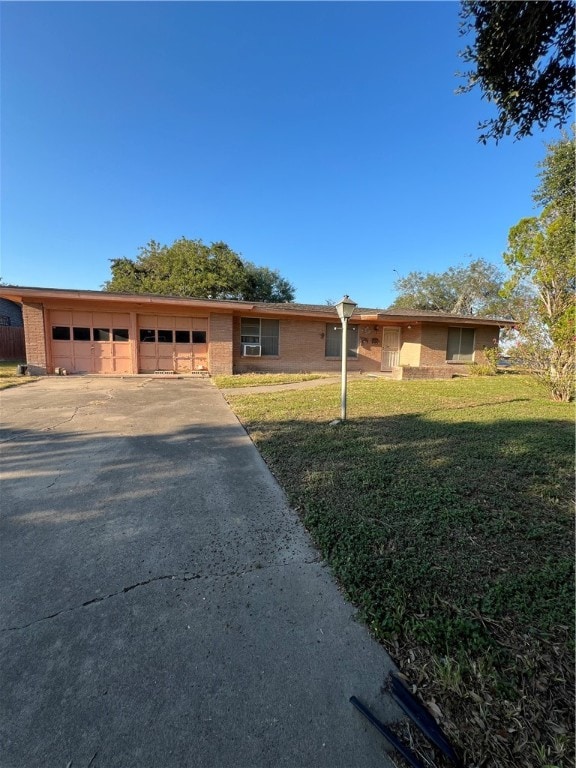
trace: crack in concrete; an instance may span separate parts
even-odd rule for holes
[[[91,401],[84,405],[76,406],[71,416],[52,425],[35,430],[40,433],[52,431],[63,424],[71,422],[77,415],[80,410],[99,404],[106,403],[106,401]],[[26,432],[20,432],[0,441],[0,444],[14,440],[20,437],[24,439],[30,437],[28,429]],[[114,399],[114,392],[108,391],[102,394],[107,397],[109,401]],[[40,410],[38,408],[34,410]]]
[[[155,582],[170,580],[185,582],[203,578],[224,578],[230,576],[242,576],[252,572],[287,566],[291,563],[279,563],[264,565],[258,563],[253,566],[240,571],[232,571],[222,574],[212,575],[192,574],[186,571],[181,574],[168,574],[154,577],[125,587],[112,593],[87,600],[78,605],[63,609],[52,614],[44,616],[22,625],[0,628],[0,632],[8,632],[26,629],[34,625],[94,604],[110,599]],[[311,564],[320,562],[320,558],[316,557],[310,560],[302,560],[301,564]]]
[[[202,577],[199,575],[192,575],[188,576],[186,571],[183,575],[175,574],[170,574],[158,576],[147,580],[130,585],[112,593],[90,599],[78,605],[63,609],[55,613],[34,620],[26,624],[10,627],[0,629],[0,632],[5,632],[25,629],[36,624],[59,616],[96,603],[104,601],[117,596],[131,591],[141,586],[145,586],[156,581],[160,581],[169,579],[174,580],[187,581]]]
[[[41,433],[51,431],[63,424],[70,422],[74,419],[80,409],[89,406],[77,406],[74,409],[73,415],[68,418],[55,424],[34,431]],[[25,431],[27,432],[22,431],[0,441],[0,443],[5,443],[19,438],[25,439],[33,437],[33,436],[29,434],[30,430]]]

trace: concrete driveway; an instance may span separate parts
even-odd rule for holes
[[[260,456],[215,387],[207,380],[52,378],[2,392],[2,464],[3,468],[0,576],[2,591],[1,630],[1,765],[5,768],[131,768],[208,768],[310,767],[385,768],[390,765],[383,740],[347,701],[353,693],[385,720],[397,715],[380,691],[391,665],[388,656],[359,625]]]

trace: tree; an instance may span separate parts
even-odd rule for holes
[[[182,237],[169,246],[162,245],[153,240],[139,250],[138,257],[134,260],[125,257],[111,260],[112,278],[103,285],[105,291],[165,294],[169,295],[202,298],[277,302],[293,301],[294,287],[277,272],[245,261],[225,243],[218,242],[207,245],[200,240],[192,240]]]
[[[245,276],[245,286],[243,292],[242,298],[247,301],[258,301],[279,303],[286,302],[292,302],[294,299],[294,288],[284,277],[283,279],[277,270],[272,270],[266,267],[259,267],[249,262],[244,262]]]
[[[410,309],[432,310],[461,315],[504,316],[507,312],[507,304],[502,298],[500,294],[504,281],[504,274],[499,268],[479,257],[466,265],[453,266],[443,273],[433,273],[411,272],[405,277],[399,277],[393,285],[399,293],[391,306]]]
[[[485,2],[462,2],[460,30],[461,36],[473,32],[475,36],[474,42],[459,53],[465,62],[473,63],[474,69],[463,74],[468,83],[458,89],[456,93],[466,93],[479,86],[485,98],[496,105],[497,117],[479,124],[480,139],[484,144],[489,139],[499,140],[512,132],[519,139],[531,134],[534,126],[544,129],[552,120],[558,128],[564,125],[571,119],[574,90],[574,3],[570,0],[510,2],[489,0]]]
[[[576,314],[575,294],[576,286],[576,267],[574,256],[576,229],[574,216],[576,175],[573,161],[575,147],[574,140],[564,136],[561,140],[548,146],[548,154],[541,166],[540,185],[533,196],[535,200],[547,203],[540,215],[523,219],[510,230],[507,250],[503,257],[511,272],[506,291],[511,295],[526,284],[533,286],[535,298],[521,325],[518,343],[514,354],[548,389],[555,400],[567,401],[573,397],[575,366],[574,341]],[[570,153],[573,159],[571,165],[564,162]]]

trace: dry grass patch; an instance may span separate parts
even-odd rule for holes
[[[37,378],[18,374],[18,362],[9,362],[0,362],[0,390],[29,383],[38,379]]]

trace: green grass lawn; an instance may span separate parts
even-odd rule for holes
[[[309,390],[253,395],[228,395],[228,399],[281,484],[344,589],[375,636],[387,647],[403,672],[417,685],[421,698],[439,708],[441,723],[461,752],[466,766],[532,767],[567,766],[573,758],[573,677],[574,575],[573,486],[574,450],[572,405],[552,402],[525,377],[504,374],[494,377],[421,382],[351,381],[348,388],[348,422],[330,427],[329,422],[339,416],[339,386],[327,385]]]
[[[248,374],[226,376],[226,375],[213,376],[213,382],[220,388],[237,388],[246,387],[267,386],[299,382],[312,380],[326,378],[327,374],[309,374],[305,373],[289,374],[278,374],[250,373]]]
[[[9,361],[11,362],[0,362],[0,389],[4,389],[15,386],[28,383],[36,380],[36,377],[18,375],[17,371],[18,363]]]

